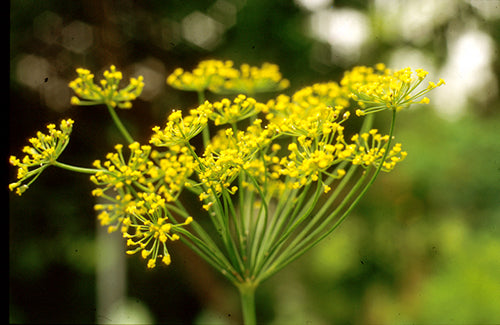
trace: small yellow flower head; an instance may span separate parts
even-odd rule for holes
[[[143,211],[134,201],[133,196],[129,193],[116,196],[112,197],[102,193],[100,197],[106,199],[107,203],[96,204],[94,208],[98,213],[97,219],[99,220],[101,226],[108,227],[108,232],[110,233],[119,230],[123,233],[126,232],[131,223],[129,218],[127,216],[130,212],[138,210]]]
[[[154,173],[155,165],[149,158],[151,151],[151,147],[147,145],[142,146],[135,142],[129,145],[130,155],[127,161],[123,154],[123,145],[115,145],[116,153],[109,153],[105,156],[107,160],[103,163],[99,161],[94,161],[94,166],[102,169],[90,178],[96,185],[105,187],[106,189],[111,188],[117,190],[135,183],[139,183],[144,186],[149,187],[153,186],[148,181],[147,177],[150,173]]]
[[[294,94],[292,98],[292,101],[301,107],[306,112],[318,105],[331,106],[333,107],[338,106],[348,106],[348,99],[345,90],[335,82],[328,82],[326,83],[317,83],[301,89]]]
[[[143,258],[148,259],[147,268],[155,268],[158,257],[166,265],[171,264],[171,258],[167,248],[167,242],[179,240],[180,236],[176,232],[182,231],[182,227],[186,226],[192,222],[192,217],[188,217],[183,223],[175,223],[169,222],[169,212],[164,198],[160,195],[153,193],[138,193],[139,199],[132,203],[127,210],[129,223],[123,232],[124,238],[127,238],[127,246],[136,247],[127,251],[127,254],[134,254],[140,251]]]
[[[261,92],[266,92],[282,90],[289,86],[289,81],[283,78],[277,65],[269,63],[265,63],[260,67],[256,67],[245,64],[241,65],[239,69],[235,68],[232,61],[206,60],[201,62],[191,71],[185,71],[181,68],[177,68],[167,79],[167,84],[173,87],[181,90],[201,92],[208,90],[220,94],[253,94]]]
[[[383,136],[375,129],[368,131],[370,132],[359,134],[355,134],[352,138],[356,145],[355,150],[351,158],[352,163],[355,165],[362,165],[363,167],[367,167],[371,165],[377,167],[382,163],[382,170],[387,172],[392,170],[396,164],[402,161],[407,156],[406,152],[401,150],[401,144],[397,143],[389,152],[383,162],[382,160],[386,150],[386,144],[389,139],[388,135]]]
[[[270,122],[272,127],[286,134],[298,136],[304,135],[309,137],[313,137],[334,132],[338,125],[349,118],[349,112],[342,113],[344,108],[348,106],[348,99],[342,88],[336,82],[328,82],[330,83],[315,84],[297,91],[291,98],[285,95],[281,95],[267,103],[266,113],[266,117]]]
[[[188,91],[193,91],[200,92],[209,88],[211,84],[221,84],[225,78],[233,78],[238,74],[237,70],[233,68],[233,61],[207,60],[200,62],[191,72],[185,71],[181,68],[175,69],[173,73],[167,77],[167,84],[177,89]]]
[[[15,189],[17,194],[20,195],[27,190],[30,184],[34,182],[44,169],[56,162],[58,158],[62,153],[69,142],[69,138],[72,131],[73,119],[61,120],[59,131],[54,124],[47,125],[48,133],[37,132],[36,137],[29,139],[31,146],[25,146],[22,151],[26,154],[21,160],[12,155],[9,160],[10,164],[18,168],[17,177],[18,181],[9,185],[11,191]]]
[[[195,109],[190,110],[189,115],[183,117],[181,110],[175,110],[169,115],[168,120],[164,129],[162,129],[158,126],[156,126],[152,129],[154,133],[150,140],[150,143],[156,146],[164,147],[168,147],[176,145],[183,145],[189,143],[187,142],[200,133],[207,125],[209,115],[212,114],[209,104],[206,103]]]
[[[144,87],[143,77],[131,78],[129,85],[119,90],[119,84],[123,77],[121,72],[116,70],[116,66],[111,65],[110,70],[106,70],[103,74],[104,78],[100,81],[100,85],[94,84],[94,76],[89,70],[80,68],[76,70],[78,77],[69,83],[69,87],[73,89],[76,95],[71,98],[71,103],[74,105],[86,106],[104,104],[124,109],[128,109],[132,107],[131,101],[140,96]]]
[[[199,165],[196,171],[201,184],[204,188],[209,190],[208,193],[202,193],[200,199],[204,200],[208,198],[212,199],[211,194],[219,194],[226,189],[230,194],[234,194],[239,188],[235,186],[231,187],[231,184],[240,173],[245,172],[254,177],[257,182],[267,175],[260,153],[270,146],[272,140],[273,132],[261,126],[262,120],[256,119],[245,131],[241,130],[236,133],[230,128],[220,130],[211,140],[205,149],[204,155],[198,159]]]
[[[195,159],[188,151],[185,147],[178,152],[169,151],[160,153],[156,152],[155,154],[154,161],[159,168],[155,170],[157,174],[151,174],[152,179],[157,179],[161,184],[158,188],[157,193],[162,195],[166,198],[167,202],[171,202],[175,201],[181,192],[189,178],[193,173],[197,165]]]
[[[264,109],[265,105],[256,101],[256,100],[250,97],[240,94],[232,101],[226,98],[212,104],[208,102],[205,103],[206,109],[213,112],[208,117],[215,122],[215,125],[234,123],[248,118],[255,115]]]
[[[270,63],[263,63],[261,67],[251,66],[247,64],[242,64],[236,74],[222,76],[225,78],[216,79],[217,82],[212,82],[209,86],[209,90],[215,93],[222,94],[237,94],[241,93],[248,94],[254,94],[258,93],[279,91],[289,87],[289,81],[283,78],[277,65]]]
[[[132,189],[155,191],[159,194],[163,195],[168,202],[175,201],[178,195],[179,195],[196,166],[193,156],[188,153],[186,147],[179,151],[175,151],[171,150],[160,153],[154,150],[148,145],[140,145],[136,142],[129,145],[130,154],[128,159],[125,158],[122,145],[114,146],[117,152],[107,154],[106,158],[107,160],[102,163],[98,160],[94,162],[94,166],[100,170],[90,177],[94,183],[101,187],[93,191],[93,195],[102,197],[108,189],[122,193],[126,193]]]
[[[196,170],[201,183],[208,191],[211,195],[215,191],[216,195],[220,193],[225,189],[229,188],[234,179],[238,176],[247,157],[246,152],[240,152],[235,144],[231,144],[231,138],[228,138],[226,132],[220,132],[219,135],[212,140],[213,144],[207,147],[203,156],[199,158],[200,165]],[[210,195],[202,193],[202,197],[211,197]]]
[[[421,90],[417,90],[418,87],[429,73],[421,69],[417,69],[413,72],[410,67],[395,71],[388,69],[382,64],[377,64],[374,69],[370,67],[356,67],[350,71],[346,72],[340,84],[351,92],[350,97],[359,103],[360,108],[355,113],[360,116],[389,109],[399,111],[415,103],[425,104],[429,103],[429,99],[423,96],[431,90],[445,83],[441,78],[438,84],[430,82],[428,88]]]
[[[290,153],[287,157],[281,159],[280,163],[282,167],[278,173],[294,179],[291,184],[293,188],[299,188],[310,183],[312,181],[318,181],[323,173],[326,173],[328,169],[348,158],[344,151],[345,146],[341,143],[343,140],[343,135],[339,134],[336,145],[323,142],[316,143],[310,138],[303,136],[297,137],[297,143],[293,142],[287,147]],[[340,178],[345,174],[341,171],[337,170],[336,174],[327,173],[334,178]],[[329,187],[325,187],[325,192],[329,191]]]
[[[126,216],[130,214],[138,214],[151,213],[160,205],[156,203],[145,204],[147,200],[138,201],[134,199],[140,191],[155,193],[166,202],[174,202],[191,176],[196,165],[192,156],[186,153],[185,149],[177,151],[170,150],[163,152],[152,151],[152,147],[135,142],[128,146],[130,154],[126,159],[122,145],[115,145],[116,152],[108,153],[104,162],[96,160],[93,165],[99,170],[90,178],[99,188],[92,190],[93,195],[106,201],[95,206],[96,210],[100,211],[98,218],[103,226],[107,226],[110,232],[120,229],[125,233],[131,224]],[[158,202],[162,201],[157,198]]]

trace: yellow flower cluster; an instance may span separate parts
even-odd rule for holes
[[[183,223],[175,223],[167,222],[170,213],[167,208],[165,200],[162,196],[154,193],[138,192],[135,199],[132,194],[118,195],[113,199],[114,203],[100,204],[95,205],[95,209],[100,212],[98,218],[103,226],[108,226],[108,231],[112,232],[120,229],[124,238],[127,238],[127,246],[138,246],[133,249],[126,252],[131,255],[141,250],[143,259],[149,258],[147,266],[151,268],[155,267],[157,258],[162,258],[162,262],[169,265],[171,261],[170,255],[166,246],[167,240],[174,241],[180,238],[175,232],[179,230],[180,227],[185,226],[192,222],[192,218],[188,217]]]
[[[18,167],[17,177],[18,181],[9,185],[10,191],[15,189],[18,196],[27,190],[30,184],[35,181],[45,168],[55,163],[57,159],[64,150],[69,142],[69,137],[72,131],[73,119],[61,120],[59,131],[54,124],[47,125],[48,134],[38,131],[36,137],[29,139],[31,146],[25,146],[22,151],[26,154],[21,160],[14,156],[11,156],[9,161],[13,166]]]
[[[153,127],[154,134],[151,138],[150,143],[156,146],[166,147],[184,144],[188,144],[188,141],[200,133],[206,126],[208,121],[208,117],[212,114],[212,110],[206,107],[206,105],[200,105],[198,108],[190,110],[189,115],[182,117],[182,111],[178,110],[174,110],[169,116],[165,127],[162,129],[158,126]]]
[[[212,194],[220,194],[224,189],[228,189],[234,180],[239,174],[244,163],[247,157],[232,146],[228,146],[216,151],[209,146],[205,152],[204,156],[199,158],[200,162],[200,166],[197,170],[197,176],[204,190],[200,195],[200,200],[203,200],[207,198]],[[234,193],[237,189],[236,185],[230,189],[231,193]]]
[[[288,80],[283,78],[276,65],[265,63],[260,68],[244,64],[236,69],[231,61],[206,60],[201,62],[191,73],[178,68],[166,80],[174,88],[198,92],[200,100],[199,106],[184,113],[180,110],[172,110],[164,127],[155,126],[148,145],[142,145],[132,139],[114,112],[113,107],[129,108],[145,86],[141,77],[131,80],[127,87],[118,89],[122,75],[113,65],[98,86],[94,84],[93,75],[87,69],[77,69],[78,78],[70,83],[77,96],[72,99],[73,104],[86,105],[106,104],[120,129],[130,143],[127,147],[116,145],[113,152],[107,154],[105,161],[96,160],[93,165],[95,169],[71,168],[77,171],[92,173],[91,180],[97,187],[91,193],[101,200],[95,207],[100,222],[110,232],[119,230],[126,239],[130,255],[141,251],[142,257],[148,260],[148,267],[155,267],[158,258],[168,265],[171,259],[166,242],[179,240],[183,234],[195,246],[203,241],[184,228],[193,221],[178,199],[184,188],[197,196],[214,219],[220,218],[218,228],[226,227],[229,213],[236,215],[230,196],[239,193],[240,204],[245,205],[245,193],[251,193],[252,201],[267,206],[268,202],[284,193],[295,193],[292,201],[298,198],[296,193],[309,193],[309,185],[314,182],[327,193],[345,174],[350,165],[357,165],[367,168],[374,167],[376,175],[380,170],[389,171],[407,156],[400,143],[390,146],[391,138],[365,125],[362,129],[370,130],[345,137],[343,133],[352,134],[346,125],[353,123],[350,105],[354,101],[359,104],[358,116],[389,109],[395,112],[414,103],[427,103],[427,98],[419,99],[427,92],[443,84],[442,79],[422,90],[416,90],[428,73],[420,69],[413,71],[409,68],[393,72],[381,64],[374,67],[357,67],[346,73],[340,83],[333,82],[319,83],[300,89],[290,96],[282,94],[264,104],[249,96],[258,92],[282,90],[288,86]],[[32,183],[47,166],[72,167],[56,161],[68,142],[73,120],[62,120],[59,131],[52,124],[48,126],[49,134],[38,133],[23,150],[27,155],[21,160],[11,156],[10,163],[18,168],[18,182],[8,185],[20,195]],[[234,98],[224,98],[215,102],[205,101],[201,95],[206,90],[221,94],[234,94]],[[293,208],[287,197],[280,208],[297,214],[303,207]],[[233,220],[234,231],[239,232],[247,221]],[[195,148],[193,139],[202,133],[203,148]],[[254,208],[240,207],[241,211]],[[221,258],[216,262],[225,263]]]
[[[190,72],[180,68],[175,69],[174,72],[167,77],[167,83],[171,86],[180,90],[201,92],[211,87],[212,83],[220,84],[224,79],[236,77],[237,72],[233,67],[233,61],[206,60],[201,62]]]
[[[352,141],[356,143],[355,149],[352,158],[352,163],[355,165],[361,165],[365,167],[372,165],[378,167],[381,162],[382,164],[382,171],[389,171],[393,169],[397,163],[403,160],[407,156],[407,152],[402,151],[400,143],[395,144],[386,157],[384,161],[381,161],[386,151],[385,145],[389,139],[389,135],[382,136],[375,128],[366,133],[357,134],[352,137]]]
[[[179,235],[174,232],[191,223],[193,219],[189,217],[182,223],[172,223],[168,222],[170,213],[166,207],[165,200],[162,196],[154,193],[138,193],[139,200],[128,206],[126,210],[128,216],[124,219],[122,230],[124,238],[127,238],[127,246],[138,246],[135,248],[127,251],[127,254],[134,254],[141,251],[141,255],[144,259],[148,258],[147,268],[154,268],[159,257],[163,263],[167,265],[171,264],[171,258],[166,245],[167,240],[174,241],[180,239]]]
[[[266,117],[270,122],[272,127],[292,136],[303,136],[314,137],[334,131],[337,125],[335,122],[349,102],[344,90],[336,82],[328,82],[330,83],[316,84],[303,88],[298,91],[291,97],[284,95],[280,95],[275,99],[268,101],[266,111]],[[350,113],[345,110],[343,118],[344,120],[348,118]]]
[[[198,163],[186,147],[173,147],[168,151],[162,152],[152,151],[151,158],[159,168],[156,168],[150,172],[151,179],[158,183],[155,187],[156,193],[163,195],[168,202],[174,202],[178,197],[184,187],[192,187],[189,177],[192,175]]]
[[[120,189],[127,185],[137,184],[149,190],[153,190],[154,186],[146,176],[157,172],[152,170],[157,168],[149,158],[151,147],[146,145],[141,146],[137,141],[128,146],[131,152],[129,159],[125,160],[123,153],[123,145],[120,144],[115,146],[116,153],[108,153],[106,157],[108,160],[103,163],[99,160],[94,161],[94,166],[100,170],[95,175],[91,176],[91,180],[97,185],[107,187],[104,189],[112,188],[114,191]]]
[[[73,89],[77,96],[71,97],[71,103],[75,105],[95,105],[104,104],[125,109],[128,109],[132,107],[131,101],[136,99],[142,92],[144,86],[143,77],[131,78],[129,85],[122,89],[119,89],[119,84],[123,77],[121,72],[116,70],[116,67],[112,65],[109,70],[104,71],[103,76],[105,77],[100,82],[100,86],[94,83],[94,76],[89,70],[81,68],[77,68],[78,77],[69,83],[69,87]]]
[[[127,214],[128,207],[135,204],[134,197],[132,194],[119,191],[123,194],[116,194],[112,196],[104,193],[104,191],[100,189],[96,189],[91,193],[95,196],[101,197],[106,200],[106,203],[95,204],[94,209],[99,212],[97,218],[102,226],[106,226],[109,233],[111,233],[119,229],[126,232],[127,228],[123,224]]]
[[[123,145],[115,145],[116,152],[107,154],[106,161],[95,160],[94,165],[98,170],[91,178],[92,182],[100,187],[93,191],[94,196],[104,196],[107,190],[117,191],[121,194],[128,194],[136,191],[155,192],[162,194],[168,202],[175,201],[190,175],[192,174],[196,164],[191,154],[187,152],[187,148],[178,148],[174,147],[170,150],[161,153],[153,149],[148,145],[142,145],[141,147],[137,141],[128,146],[131,152],[128,159],[124,158],[123,150]]]
[[[260,67],[251,66],[247,64],[242,64],[239,69],[235,68],[233,61],[206,60],[201,62],[191,71],[185,71],[181,68],[177,68],[167,79],[167,83],[173,87],[181,90],[201,92],[208,90],[220,94],[238,94],[242,93],[249,94],[282,90],[289,86],[289,81],[283,78],[277,65],[269,63],[265,63]]]
[[[382,64],[378,64],[375,68],[362,66],[357,67],[346,73],[340,84],[350,90],[352,98],[359,103],[360,107],[355,113],[359,116],[388,109],[390,109],[398,111],[414,103],[418,103],[425,104],[429,103],[429,99],[423,96],[431,90],[444,84],[444,80],[440,79],[438,83],[430,82],[427,87],[419,91],[415,91],[422,82],[428,73],[420,68],[413,71],[409,68],[393,71],[387,68]]]
[[[205,190],[200,196],[202,200],[212,194],[220,194],[223,189],[229,189],[233,195],[237,189],[236,185],[231,187],[232,182],[242,173],[247,173],[256,179],[256,182],[263,183],[263,179],[267,174],[266,169],[266,164],[262,158],[268,159],[269,155],[264,155],[263,151],[268,147],[272,140],[273,133],[268,129],[261,127],[262,120],[256,119],[245,131],[240,130],[235,133],[232,128],[222,129],[212,138],[210,144],[208,144],[202,157],[199,157],[198,177]],[[250,184],[243,184],[247,186]]]
[[[279,162],[284,167],[280,170],[280,174],[288,176],[296,180],[289,184],[294,188],[299,188],[313,181],[318,181],[321,173],[325,173],[329,168],[351,156],[353,150],[352,145],[347,147],[339,141],[337,144],[332,144],[321,142],[314,144],[312,140],[302,136],[297,138],[299,145],[293,141],[288,147],[290,154]],[[327,173],[335,178],[340,178],[345,175],[345,170],[341,169],[337,169],[335,174]],[[343,139],[342,135],[338,136]]]
[[[148,262],[148,267],[155,267],[156,259],[162,257],[162,261],[166,264],[170,264],[170,258],[166,246],[167,239],[174,241],[180,237],[176,234],[170,234],[180,227],[190,223],[193,218],[187,217],[183,223],[166,223],[169,213],[167,203],[175,201],[192,173],[195,166],[191,155],[187,155],[180,148],[178,152],[173,149],[162,153],[155,151],[148,145],[143,145],[135,142],[128,146],[130,153],[129,158],[125,159],[122,145],[115,146],[116,152],[107,154],[105,162],[95,161],[94,166],[99,170],[90,178],[98,187],[91,193],[95,196],[103,199],[107,202],[96,204],[94,208],[99,212],[98,219],[102,225],[108,227],[108,232],[120,230],[125,238],[128,238],[127,245],[138,247],[128,253],[134,253],[142,249],[142,256],[146,258],[152,254]],[[158,253],[161,248],[163,253]]]
[[[253,98],[240,94],[232,101],[226,98],[218,102],[212,104],[207,101],[202,105],[208,110],[211,111],[210,119],[214,121],[215,125],[228,124],[233,124],[237,122],[248,118],[257,114],[265,108],[265,104],[259,103]]]
[[[236,70],[236,73],[235,77],[223,79],[219,84],[214,82],[209,89],[213,92],[220,94],[240,94],[238,93],[254,94],[264,92],[280,91],[289,87],[289,81],[283,78],[277,65],[269,63],[264,63],[261,67],[257,67],[246,64],[242,64],[239,70]]]
[[[351,98],[359,99],[353,92],[366,90],[367,84],[384,88],[387,84],[381,84],[380,75],[393,79],[392,89],[398,84],[407,86],[413,82],[411,71],[405,70],[390,74],[389,70],[380,64],[376,69],[364,67],[356,68],[346,74],[340,84],[333,82],[320,83],[300,89],[291,96],[280,95],[264,104],[242,94],[237,95],[234,99],[225,98],[213,103],[206,101],[183,118],[180,111],[175,111],[169,116],[166,128],[155,127],[150,143],[157,146],[184,146],[187,154],[193,156],[190,170],[194,170],[197,179],[190,184],[201,187],[199,196],[207,209],[211,206],[210,201],[227,189],[233,195],[239,188],[233,183],[240,176],[245,179],[240,185],[257,190],[283,189],[289,187],[297,189],[313,182],[322,181],[324,174],[331,180],[341,178],[346,172],[339,164],[346,162],[366,167],[383,165],[381,170],[388,171],[406,156],[399,143],[390,149],[386,148],[387,136],[382,136],[375,130],[353,136],[349,144],[344,138],[344,125],[351,116],[349,108]],[[247,71],[244,75],[252,77],[251,68],[246,66],[237,74],[229,61],[203,61],[192,73],[178,69],[168,78],[168,83],[180,89],[189,90],[213,89],[215,80],[222,76],[228,81],[230,76],[242,76],[241,71]],[[202,155],[198,156],[189,141],[208,127],[208,120],[213,120],[215,125],[229,124],[230,127],[221,129],[206,144]],[[238,130],[238,123],[249,119],[253,121],[245,130]],[[422,80],[426,74],[423,70],[416,70],[418,80]],[[392,107],[391,98],[383,97],[385,105]],[[403,89],[409,97],[414,89],[414,84],[411,89]],[[287,151],[282,149],[280,143],[285,145]],[[382,162],[386,150],[390,151]],[[325,184],[325,191],[331,189]],[[187,87],[188,84],[201,86]],[[257,118],[260,113],[264,118]]]

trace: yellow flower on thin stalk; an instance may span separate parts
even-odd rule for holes
[[[379,134],[377,129],[373,129],[368,132],[354,135],[351,140],[355,142],[356,144],[355,150],[352,156],[352,163],[355,165],[361,165],[365,167],[372,165],[377,167],[382,164],[381,170],[387,172],[392,170],[395,166],[398,163],[405,159],[407,155],[407,151],[402,151],[402,147],[401,143],[397,143],[392,147],[387,155],[385,155],[386,149],[386,144],[389,139],[389,135],[383,135]],[[381,160],[385,156],[385,160]]]
[[[342,178],[345,174],[345,170],[340,168],[336,169],[334,174],[328,171],[332,166],[337,165],[351,156],[353,148],[344,146],[343,141],[343,135],[341,131],[337,138],[338,142],[333,144],[322,142],[314,144],[313,140],[304,136],[298,137],[297,143],[293,142],[288,145],[289,155],[281,159],[280,164],[282,167],[278,173],[293,178],[289,184],[296,189],[304,186],[312,182],[316,182],[321,179],[323,173],[337,179]]]
[[[265,108],[265,104],[257,102],[254,98],[240,94],[234,99],[232,101],[226,98],[212,104],[207,101],[202,105],[212,114],[209,114],[209,118],[215,122],[215,125],[228,124],[232,124],[256,115]]]
[[[35,137],[29,139],[31,146],[25,146],[22,151],[26,154],[21,160],[12,155],[9,160],[10,164],[18,168],[17,177],[18,181],[8,185],[10,190],[16,190],[17,195],[22,195],[28,188],[48,166],[56,164],[58,158],[62,153],[68,144],[74,121],[70,119],[60,121],[60,129],[56,128],[55,124],[47,124],[48,134],[38,131]]]
[[[245,154],[241,152],[234,146],[221,147],[217,149],[211,146],[208,146],[205,151],[203,156],[199,158],[199,166],[196,170],[200,184],[204,190],[200,198],[200,199],[204,198],[207,194],[218,195],[225,189],[230,188],[233,182],[239,174],[247,158]],[[234,194],[234,189],[232,191]]]
[[[207,60],[203,60],[191,71],[185,71],[184,69],[180,68],[175,69],[167,78],[167,84],[173,87],[181,90],[201,92],[209,88],[211,84],[218,84],[223,83],[223,80],[227,78],[234,78],[238,74],[237,70],[233,68],[233,61]]]
[[[123,145],[119,144],[115,146],[116,153],[109,153],[105,156],[107,160],[103,162],[97,160],[92,164],[99,170],[91,178],[92,182],[99,186],[105,186],[105,189],[110,189],[117,190],[130,185],[134,184],[153,191],[154,187],[148,176],[151,170],[155,168],[154,164],[149,158],[152,148],[148,145],[141,145],[136,141],[127,147],[131,153],[128,159],[125,159],[123,152]]]
[[[113,196],[107,194],[100,188],[92,191],[92,194],[97,197],[101,198],[106,201],[94,205],[94,210],[98,212],[97,218],[99,221],[101,226],[108,227],[108,234],[118,230],[122,231],[126,230],[126,222],[127,211],[130,206],[135,204],[134,201],[134,197],[132,193],[122,190],[118,191],[121,193]]]
[[[193,221],[193,217],[187,217],[183,223],[175,223],[169,222],[169,212],[166,206],[165,199],[161,196],[154,193],[138,193],[138,200],[133,204],[128,206],[127,211],[128,214],[122,223],[126,226],[122,228],[123,237],[127,239],[127,245],[132,247],[126,254],[134,254],[140,251],[143,258],[148,259],[147,268],[155,268],[158,257],[166,265],[171,264],[171,257],[166,246],[168,241],[176,241],[180,239],[179,235],[175,232],[180,228],[188,225]]]
[[[143,77],[131,78],[129,85],[119,90],[119,83],[123,77],[121,72],[116,70],[116,66],[112,65],[109,70],[104,71],[103,75],[104,79],[100,80],[100,86],[94,83],[94,75],[88,70],[80,67],[76,70],[78,77],[69,83],[69,87],[73,89],[76,95],[71,98],[71,103],[74,105],[84,106],[105,104],[116,126],[129,144],[135,142],[133,138],[121,121],[115,110],[116,107],[129,110],[132,106],[131,101],[136,99],[141,94],[144,87]]]
[[[206,147],[203,156],[199,157],[199,165],[197,169],[198,175],[202,185],[206,188],[208,193],[212,193],[214,188],[217,195],[224,189],[229,189],[233,195],[237,188],[231,186],[236,177],[243,172],[247,172],[252,176],[258,176],[254,173],[260,172],[260,179],[268,174],[267,170],[262,171],[260,168],[266,169],[267,162],[264,161],[265,152],[271,143],[275,134],[267,128],[262,127],[262,119],[257,119],[244,130],[237,130],[235,134],[233,128],[221,129],[212,137],[211,141]]]
[[[219,82],[213,82],[209,85],[208,89],[213,92],[219,94],[240,94],[238,93],[253,94],[267,92],[280,91],[289,87],[289,81],[281,76],[278,65],[270,63],[263,63],[261,67],[251,66],[248,64],[242,64],[236,74],[217,80]]]
[[[344,89],[334,82],[316,84],[301,89],[294,93],[292,97],[284,95],[280,95],[275,99],[269,101],[264,112],[272,127],[280,131],[291,135],[315,137],[328,132],[335,127],[334,123],[339,124],[343,122],[349,118],[350,113],[344,109],[349,105],[348,97]],[[342,120],[337,123],[335,121],[342,116]]]
[[[151,158],[155,163],[159,167],[155,169],[156,175],[150,174],[156,181],[155,189],[156,193],[163,195],[167,202],[175,202],[184,188],[193,186],[190,178],[198,164],[187,148],[183,147],[178,149],[174,147],[167,151],[164,152],[152,151]]]
[[[195,109],[190,110],[188,115],[184,116],[180,110],[173,110],[171,114],[168,117],[168,121],[163,129],[158,126],[156,126],[152,129],[154,133],[150,139],[150,143],[156,146],[162,147],[166,147],[178,145],[186,145],[190,140],[203,131],[207,124],[209,116],[212,114],[212,110],[205,104]]]
[[[410,67],[395,71],[386,68],[384,64],[378,64],[375,68],[362,66],[356,67],[350,71],[346,72],[341,82],[342,86],[346,87],[352,92],[351,97],[361,106],[355,113],[360,116],[389,109],[399,111],[414,103],[426,104],[429,103],[429,99],[423,96],[431,90],[444,84],[444,80],[440,79],[438,83],[430,82],[427,87],[419,91],[415,92],[429,72],[422,69],[417,69],[413,72]]]
[[[289,86],[289,81],[283,78],[277,65],[269,63],[264,63],[261,67],[251,66],[247,64],[242,64],[239,69],[234,67],[233,61],[228,60],[224,61],[218,60],[203,60],[191,71],[186,71],[181,68],[175,69],[167,78],[167,84],[177,89],[201,93],[207,90],[219,94],[253,94],[263,92],[269,92],[283,90]]]
[[[80,67],[76,70],[78,77],[69,83],[69,87],[73,89],[76,95],[71,98],[71,103],[75,105],[93,105],[106,104],[112,107],[118,107],[124,109],[128,109],[132,107],[131,101],[140,96],[144,87],[143,77],[134,78],[130,78],[130,84],[124,88],[119,89],[119,84],[123,77],[122,73],[116,70],[116,66],[112,65],[109,70],[104,71],[103,76],[105,78],[100,81],[100,85],[94,84],[94,75],[88,70]]]

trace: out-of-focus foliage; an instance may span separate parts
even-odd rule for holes
[[[257,295],[258,319],[266,323],[338,323],[499,323],[500,295],[500,152],[497,135],[500,128],[499,80],[500,12],[497,1],[467,0],[428,1],[267,1],[263,0],[169,1],[39,1],[15,0],[10,5],[10,101],[9,120],[10,154],[17,154],[27,138],[49,122],[69,117],[77,122],[62,161],[89,164],[106,153],[120,139],[104,110],[71,107],[69,81],[75,79],[74,68],[83,67],[96,71],[115,63],[128,77],[144,74],[145,90],[132,109],[119,113],[139,140],[150,138],[152,126],[160,123],[173,108],[194,106],[197,98],[167,86],[165,79],[178,65],[189,69],[203,59],[218,58],[259,65],[265,61],[276,63],[291,85],[289,93],[313,82],[339,80],[343,71],[354,65],[371,65],[381,61],[394,68],[409,66],[431,70],[431,78],[442,77],[448,82],[431,97],[431,105],[398,115],[397,137],[410,155],[391,173],[380,176],[362,203],[344,224],[312,251],[265,283]],[[10,321],[28,323],[53,323],[124,322],[116,314],[128,305],[160,323],[231,322],[239,320],[237,300],[230,286],[179,243],[172,250],[178,262],[175,267],[147,270],[141,262],[126,258],[125,287],[103,306],[102,280],[103,257],[125,255],[99,242],[89,178],[49,168],[23,197],[10,196],[9,213]],[[117,270],[103,272],[118,278]]]

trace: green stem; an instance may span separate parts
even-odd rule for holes
[[[314,246],[320,241],[327,236],[337,228],[345,219],[356,206],[373,184],[381,170],[382,170],[383,164],[390,150],[390,146],[393,138],[396,116],[396,111],[394,108],[392,111],[392,117],[389,134],[389,139],[385,146],[386,149],[380,164],[375,171],[363,189],[359,194],[349,206],[346,211],[344,211],[341,217],[336,221],[335,225],[322,235],[310,245],[310,247]]]
[[[296,259],[323,239],[336,229],[345,219],[356,206],[374,182],[382,168],[387,155],[390,150],[390,146],[394,130],[396,113],[393,109],[388,142],[385,146],[386,150],[382,158],[381,163],[363,188],[360,190],[364,183],[363,179],[368,175],[365,173],[352,189],[346,197],[330,216],[323,221],[310,234],[309,227],[316,223],[320,216],[315,216],[310,224],[305,228],[303,233],[299,234],[289,245],[285,250],[286,254],[284,252],[274,261],[270,262],[266,270],[262,272],[258,278],[261,282],[269,277]],[[331,228],[325,231],[325,229],[331,221],[344,207],[344,206],[353,199],[341,216]],[[321,216],[327,209],[321,209]]]
[[[119,118],[115,110],[111,105],[108,104],[106,105],[111,116],[115,124],[126,140],[129,144],[133,143],[134,141],[133,139]]]
[[[210,142],[210,133],[208,125],[207,125],[203,128],[202,133],[203,142],[205,149],[207,146]],[[198,104],[201,105],[205,103],[205,95],[203,90],[197,92],[198,98]]]
[[[241,304],[242,308],[243,324],[246,325],[256,325],[256,319],[255,296],[255,291],[257,287],[257,283],[248,282],[242,283],[236,285],[239,291]]]
[[[74,166],[63,163],[56,161],[51,164],[54,166],[68,170],[75,172],[89,174],[94,174],[99,171],[99,169],[87,168]]]
[[[295,237],[293,241],[289,243],[282,253],[279,255],[261,275],[259,279],[261,281],[268,278],[295,260],[318,243],[340,225],[340,223],[344,220],[348,213],[344,213],[340,220],[336,222],[334,226],[325,231],[326,227],[330,224],[331,220],[342,211],[354,195],[359,192],[360,187],[364,184],[364,179],[366,175],[365,173],[357,182],[333,213],[324,220],[321,220],[321,216],[315,216],[313,219],[302,232]]]

